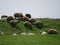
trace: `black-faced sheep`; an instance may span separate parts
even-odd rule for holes
[[[15,19],[11,16],[8,16],[7,18],[7,22],[8,21]]]
[[[25,21],[29,21],[29,18],[26,16],[24,16],[23,19]]]
[[[19,24],[19,20],[11,20],[10,23],[11,26],[13,27],[17,25],[18,22]]]
[[[37,21],[35,20],[37,19],[31,18],[30,17],[29,22],[33,23]]]
[[[1,19],[7,19],[8,16],[4,15],[3,16],[2,14]]]
[[[49,29],[48,32],[48,34],[57,34],[58,33],[56,29]]]
[[[15,19],[22,19],[23,18],[23,14],[21,13],[15,13],[14,15]]]
[[[43,23],[39,21],[36,21],[35,23],[36,27],[40,28],[40,30],[43,26]]]
[[[30,22],[26,21],[25,20],[24,25],[25,27],[32,30],[32,24]]]
[[[26,14],[25,16],[29,17],[30,18],[31,18],[31,14]]]

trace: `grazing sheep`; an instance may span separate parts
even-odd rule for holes
[[[21,35],[27,35],[27,33],[23,32],[22,31]]]
[[[16,26],[17,23],[19,23],[19,20],[11,20],[10,23],[12,27]]]
[[[29,17],[30,18],[31,18],[31,14],[26,14],[25,16]]]
[[[3,16],[2,14],[1,19],[7,19],[8,16],[4,15]]]
[[[8,16],[7,19],[9,21],[15,19],[11,16]]]
[[[37,21],[35,20],[37,19],[31,18],[30,17],[29,22],[33,23]]]
[[[14,15],[15,19],[22,19],[23,18],[23,14],[21,13],[15,13]]]
[[[13,33],[13,36],[18,35],[15,33]]]
[[[26,16],[24,16],[23,19],[25,21],[29,21],[29,18]]]
[[[32,26],[30,22],[26,21],[25,20],[24,25],[25,27],[32,30]]]
[[[36,27],[41,28],[43,27],[43,23],[38,21],[35,22]]]
[[[48,32],[48,34],[57,34],[58,33],[56,29],[49,29]]]
[[[28,33],[28,35],[36,35],[33,33]]]

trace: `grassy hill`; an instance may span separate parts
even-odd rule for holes
[[[36,18],[38,20],[42,22],[43,22],[44,26],[42,29],[39,29],[35,25],[32,25],[33,28],[33,30],[31,30],[24,27],[24,25],[23,24],[24,22],[23,21],[20,21],[21,22],[16,25],[16,27],[11,27],[11,25],[6,20],[0,20],[0,31],[4,32],[4,35],[0,35],[0,45],[60,45],[59,41],[60,42],[60,19],[49,19],[49,18]],[[42,30],[47,32],[50,28],[53,28],[56,29],[58,31],[58,34],[54,34],[54,35],[53,34],[50,35],[50,34],[47,34],[47,35],[42,35],[40,34],[40,30],[42,31]],[[30,37],[29,35],[24,36],[24,35],[20,35],[21,32],[26,32],[26,33],[32,32],[35,33],[36,35],[33,36],[31,35]],[[15,36],[12,35],[14,32],[18,34]],[[16,28],[16,27],[18,27]]]

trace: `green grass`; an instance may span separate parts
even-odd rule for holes
[[[28,29],[23,26],[24,21],[23,23],[23,21],[19,21],[21,22],[16,25],[18,28],[14,27],[11,27],[9,23],[5,20],[0,20],[0,31],[4,32],[5,34],[4,35],[0,35],[0,45],[60,45],[60,19],[56,19],[52,20],[54,19],[44,18],[45,19],[39,18],[41,19],[36,19],[38,20],[42,22],[43,22],[45,27],[41,28],[43,29],[38,29],[35,25],[31,25],[33,26],[33,30]],[[50,34],[52,35],[49,34],[45,35],[41,35],[39,31],[42,30],[47,31],[49,31],[47,30],[51,28],[53,28],[57,30],[58,32],[58,34]],[[36,34],[37,35],[31,36],[33,35],[20,35],[21,32],[28,32],[26,33],[31,32],[32,32]],[[14,36],[11,34],[13,33],[16,32],[17,34],[18,35]]]
[[[60,35],[36,35],[32,36],[31,34],[31,36],[25,35],[24,36],[18,35],[15,36],[11,35],[3,35],[5,36],[0,36],[0,45],[60,45]]]

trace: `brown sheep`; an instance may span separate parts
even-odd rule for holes
[[[26,14],[25,16],[29,17],[30,18],[31,18],[31,14]]]
[[[25,21],[29,21],[29,18],[26,16],[24,16],[23,19]]]
[[[15,19],[11,16],[8,16],[7,19],[9,21]]]
[[[25,27],[32,30],[32,24],[30,22],[26,21],[25,20],[24,25]]]
[[[35,20],[37,19],[31,18],[30,17],[29,22],[33,23],[37,21]]]
[[[57,34],[58,33],[56,29],[49,29],[48,32],[48,34]]]
[[[39,21],[36,21],[35,23],[36,27],[40,28],[40,30],[43,26],[43,23]]]
[[[16,26],[17,22],[18,23],[20,22],[17,20],[11,20],[10,23],[12,27]]]
[[[3,16],[2,14],[1,19],[7,19],[8,16],[4,15]]]
[[[21,13],[15,13],[14,15],[15,19],[22,19],[23,18],[23,14]]]

